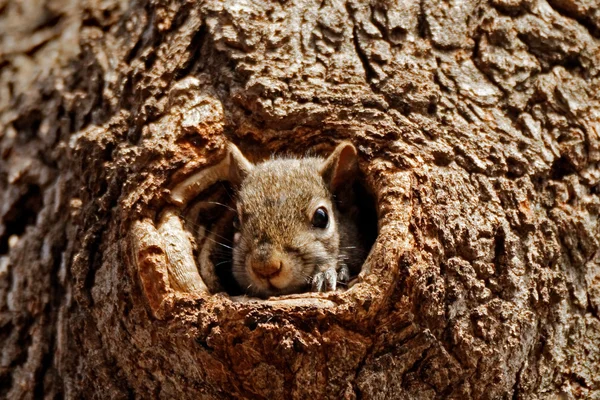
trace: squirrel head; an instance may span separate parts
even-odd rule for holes
[[[340,215],[336,194],[352,183],[357,173],[357,152],[352,144],[345,142],[337,146],[327,159],[316,157],[271,159],[255,165],[248,161],[235,145],[230,145],[230,180],[238,186],[236,207],[237,215],[235,227],[233,253],[233,275],[243,291],[249,294],[260,296],[278,295],[299,292],[305,289],[318,269],[332,267],[338,263],[340,240]]]

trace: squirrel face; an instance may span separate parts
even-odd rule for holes
[[[339,146],[327,160],[318,157],[279,159],[269,160],[256,165],[251,164],[239,152],[232,152],[231,175],[239,178],[239,183],[233,252],[233,275],[243,291],[249,294],[263,297],[304,291],[314,283],[315,276],[326,271],[337,271],[340,257],[340,215],[333,195],[339,187],[348,181],[356,165],[356,151],[351,144],[346,143]]]

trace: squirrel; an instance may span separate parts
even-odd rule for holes
[[[291,158],[276,158],[254,164],[247,160],[235,145],[230,144],[229,177],[237,187],[236,212],[234,223],[232,275],[242,291],[249,295],[264,297],[309,291],[322,292],[336,290],[339,284],[346,284],[352,276],[358,273],[366,255],[366,250],[357,225],[358,210],[354,196],[353,186],[358,172],[357,150],[350,142],[342,142],[326,159],[319,157]]]

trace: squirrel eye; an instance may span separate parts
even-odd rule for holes
[[[233,219],[233,226],[236,231],[238,231],[240,227],[240,221],[238,215],[236,214]]]
[[[312,218],[312,223],[313,227],[325,229],[328,225],[329,220],[328,216],[327,211],[324,207],[319,207],[315,212]]]

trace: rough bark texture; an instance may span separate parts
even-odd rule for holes
[[[503,399],[600,398],[600,263],[598,214],[600,209],[600,6],[597,0],[383,1],[332,0],[256,1],[71,0],[0,0],[0,398],[308,398]],[[154,221],[167,203],[168,189],[191,173],[219,162],[229,139],[257,159],[275,152],[326,151],[341,139],[351,140],[359,150],[361,168],[377,203],[379,235],[358,282],[351,290],[279,302],[232,299],[225,294],[185,293],[170,286],[164,251],[142,232],[134,232],[135,221]]]

